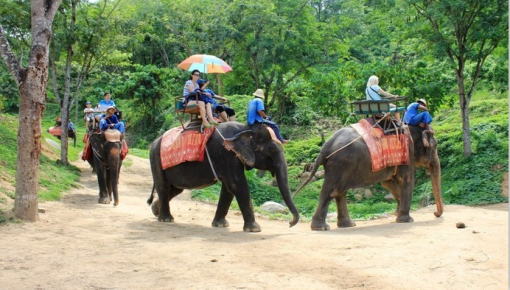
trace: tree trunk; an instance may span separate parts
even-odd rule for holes
[[[39,220],[38,209],[38,196],[37,198],[39,171],[39,164],[41,148],[41,120],[45,105],[48,76],[48,57],[49,45],[52,34],[51,25],[61,0],[31,0],[31,24],[32,44],[27,68],[22,68],[19,62],[15,59],[4,32],[3,27],[0,26],[0,52],[17,84],[20,91],[20,101],[18,139],[18,149],[14,211],[16,217],[29,221],[35,221]]]
[[[74,35],[74,31],[76,20],[76,7],[79,1],[71,1],[71,21],[69,31],[69,36],[67,47],[67,52],[65,72],[65,89],[63,98],[61,101],[61,116],[62,122],[61,145],[61,162],[65,165],[69,165],[68,156],[68,129],[70,108],[69,103],[70,94],[71,70],[71,65],[73,54]]]
[[[469,111],[469,107],[468,103],[464,98],[463,102],[461,99],[461,107],[462,121],[463,139],[464,157],[470,157],[472,153],[471,149],[470,134],[470,126]]]
[[[30,221],[36,221],[39,219],[38,212],[38,199],[37,194],[38,190],[39,164],[41,148],[41,120],[43,112],[45,108],[45,101],[46,95],[45,91],[47,80],[47,64],[42,67],[32,67],[26,70],[26,77],[20,88],[21,100],[19,112],[18,147],[16,179],[15,200],[14,212],[16,217]]]
[[[224,96],[224,94],[223,83],[222,78],[220,74],[216,74],[217,85],[217,89],[216,90],[218,95],[223,96]]]
[[[457,79],[459,91],[459,101],[461,110],[463,137],[464,157],[468,157],[471,156],[471,150],[470,133],[469,110],[469,99],[466,95],[464,84],[463,80],[464,80],[462,76],[457,75]],[[463,74],[463,70],[459,70],[459,74]]]

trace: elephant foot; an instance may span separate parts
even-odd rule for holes
[[[401,215],[403,216],[398,216],[396,220],[397,223],[401,223],[414,222],[414,219],[409,215]]]
[[[355,227],[356,225],[356,223],[350,219],[346,219],[342,220],[338,220],[337,222],[337,226],[340,228],[349,227]]]
[[[103,197],[98,199],[98,203],[103,204],[110,204],[110,199],[107,197]]]
[[[325,222],[316,222],[312,221],[311,228],[311,230],[318,231],[325,231],[330,230],[330,226]]]
[[[261,232],[261,228],[258,223],[254,222],[252,223],[245,223],[244,228],[243,226],[243,231],[246,232]]]
[[[226,228],[229,227],[229,222],[225,219],[220,219],[216,220],[213,220],[212,225],[212,227]]]
[[[170,214],[166,215],[159,215],[158,217],[158,221],[163,222],[174,222],[174,219],[172,215]]]
[[[154,215],[154,216],[158,217],[159,215],[160,208],[160,204],[159,200],[160,199],[156,200],[151,204],[151,208],[152,212]]]
[[[115,201],[113,205],[114,206],[116,207],[117,205],[118,207],[119,201]]]

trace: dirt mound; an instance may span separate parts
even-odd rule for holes
[[[122,169],[120,184],[120,204],[116,209],[111,205],[97,204],[97,181],[86,162],[76,163],[82,170],[81,186],[72,190],[59,202],[48,202],[40,205],[47,211],[37,223],[13,224],[0,227],[1,265],[0,285],[8,289],[232,289],[396,289],[508,289],[508,204],[500,204],[484,207],[446,206],[443,218],[434,218],[434,207],[429,207],[413,212],[414,224],[396,224],[393,217],[371,221],[357,221],[357,227],[337,230],[332,222],[332,230],[327,232],[312,232],[307,221],[289,229],[287,221],[273,221],[258,215],[258,221],[262,228],[262,233],[251,234],[242,232],[243,221],[239,212],[231,211],[228,217],[231,228],[214,228],[210,226],[216,206],[191,201],[188,194],[182,194],[170,203],[176,223],[159,223],[145,202],[152,188],[149,163],[144,159],[128,156],[133,164]],[[466,227],[461,229],[456,228],[457,222],[463,222]]]

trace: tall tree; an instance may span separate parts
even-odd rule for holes
[[[93,68],[93,61],[101,58],[101,54],[97,50],[102,41],[108,38],[102,37],[107,33],[108,20],[118,5],[121,0],[114,0],[113,6],[109,8],[109,0],[97,3],[83,3],[81,13],[77,15],[77,8],[81,4],[81,0],[66,0],[61,7],[62,24],[60,28],[64,32],[60,35],[62,39],[54,39],[50,59],[54,91],[56,97],[60,104],[62,124],[61,145],[61,160],[63,164],[68,165],[68,121],[70,118],[70,110],[75,102],[76,104],[79,92],[84,80]],[[66,55],[64,72],[62,76],[64,85],[63,95],[60,92],[57,80],[57,67],[55,61],[56,55],[61,53],[61,48]],[[87,15],[89,6],[97,6],[97,11],[96,15]],[[59,42],[63,44],[63,47],[54,45],[54,42]],[[73,64],[78,67],[72,76]],[[81,22],[77,22],[78,15],[82,17]]]
[[[438,55],[447,58],[456,76],[462,121],[464,156],[468,157],[472,154],[470,136],[469,105],[482,71],[483,66],[487,58],[499,44],[508,34],[508,1],[504,0],[450,0],[446,1],[436,0],[409,0],[416,10],[429,24],[428,29],[422,30],[424,38],[432,43]]]
[[[62,0],[31,0],[31,31],[32,39],[30,53],[27,66],[23,67],[11,49],[7,38],[8,34],[0,24],[0,53],[4,59],[6,64],[20,91],[21,101],[19,112],[18,147],[15,198],[14,210],[16,217],[30,221],[38,221],[38,200],[37,196],[39,171],[39,163],[41,148],[41,119],[45,106],[48,75],[48,64],[49,46],[52,35],[52,25],[55,14]]]
[[[267,107],[271,107],[274,103],[281,104],[286,98],[285,90],[290,83],[313,67],[330,61],[331,57],[329,53],[330,48],[334,46],[338,40],[332,41],[328,36],[329,31],[320,29],[314,17],[313,10],[308,1],[296,1],[292,0],[272,1],[267,0],[248,3],[241,1],[234,1],[231,5],[230,21],[236,30],[236,62],[249,69],[249,71],[243,70],[234,71],[235,75],[244,74],[250,78],[252,84],[247,89],[262,88],[266,95],[271,97],[265,99]],[[246,83],[239,83],[244,86],[246,91]]]

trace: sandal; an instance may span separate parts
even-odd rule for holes
[[[213,126],[210,124],[207,125],[203,124],[201,125],[205,128],[209,128]]]
[[[219,123],[214,121],[210,121],[211,124],[215,126],[219,125]]]

